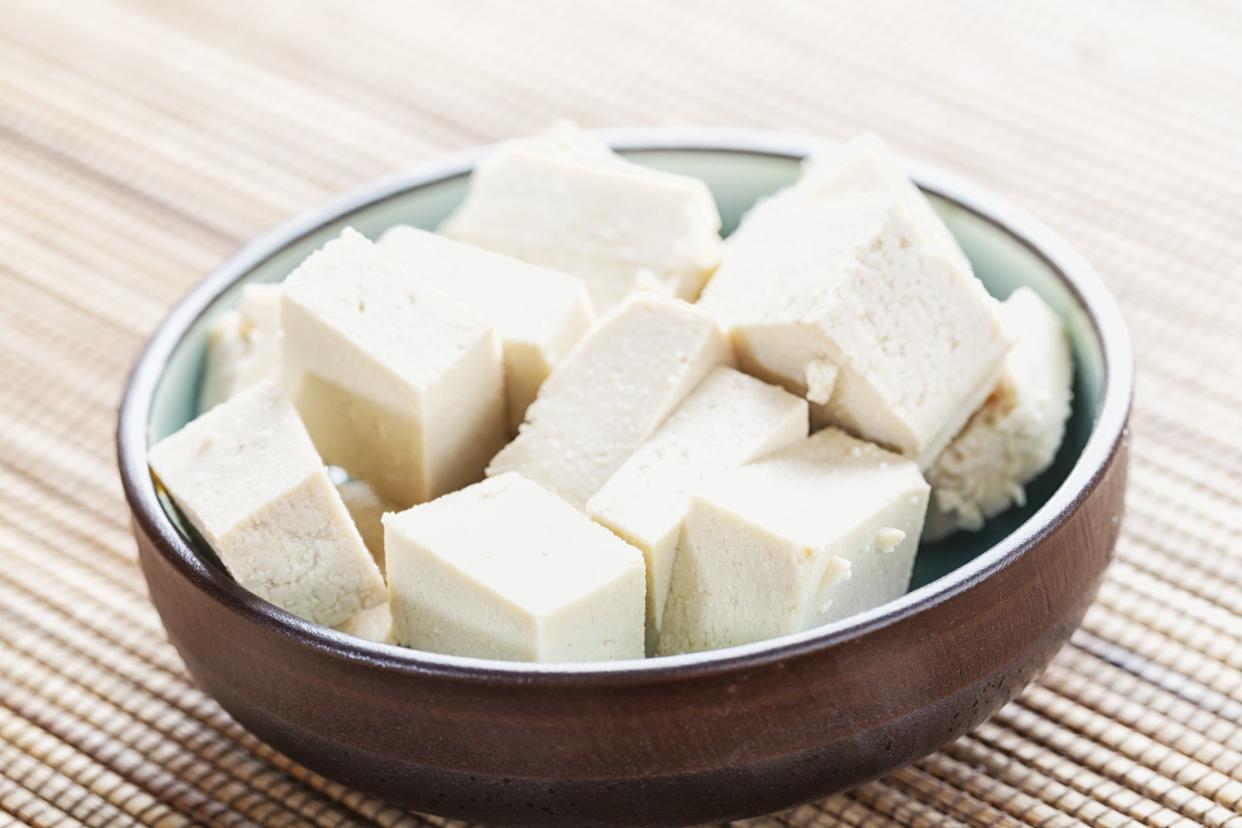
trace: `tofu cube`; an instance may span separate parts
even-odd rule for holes
[[[399,643],[433,652],[520,661],[588,661],[643,657],[645,580],[642,554],[541,487],[515,474],[504,474],[384,519],[395,640]]]
[[[827,147],[817,152],[806,162],[802,176],[796,184],[776,196],[780,200],[806,199],[823,201],[839,197],[872,193],[887,194],[907,209],[924,244],[949,259],[959,269],[972,273],[971,265],[955,239],[922,191],[910,180],[902,162],[880,138],[871,134],[863,134],[845,142]]]
[[[504,144],[475,168],[465,202],[442,225],[439,231],[450,237],[583,278],[597,315],[617,305],[628,291],[642,283],[637,276],[645,268],[669,286],[675,296],[693,301],[720,258],[720,217],[708,188],[698,179],[643,167],[617,156],[602,140],[565,122],[543,134]]]
[[[283,381],[323,459],[371,485],[379,495],[403,507],[430,499],[479,479],[487,462],[507,437],[501,344],[494,328],[468,309],[411,275],[400,263],[349,228],[303,262],[284,282],[282,313]]]
[[[1015,291],[999,308],[1003,324],[1016,343],[1008,356],[1001,380],[987,400],[928,470],[927,478],[932,487],[931,502],[923,536],[930,541],[944,537],[959,529],[978,531],[986,520],[1015,505],[1023,505],[1026,499],[1024,485],[1051,466],[1062,441],[1071,409],[1073,369],[1069,344],[1058,316],[1034,291],[1024,287]]]
[[[400,507],[380,497],[371,486],[363,481],[350,479],[336,484],[336,488],[365,545],[382,573],[385,567],[382,518],[384,513],[400,511]]]
[[[230,398],[240,391],[263,380],[280,380],[280,304],[281,286],[277,284],[250,284],[243,286],[237,308],[226,312],[216,319],[209,332],[206,370],[199,406],[199,411],[205,411]]]
[[[635,296],[606,316],[554,370],[544,383],[516,438],[493,458],[487,469],[489,476],[514,470],[582,509],[617,470],[649,438],[670,413],[713,367],[730,362],[731,354],[725,335],[711,316],[683,302],[646,294]]]
[[[396,505],[379,497],[365,481],[349,479],[335,484],[337,491],[364,543],[382,574],[385,570],[383,514],[400,510]],[[384,643],[393,643],[392,632],[392,618],[389,606],[386,599],[383,604],[361,611],[337,626],[337,630],[368,640]]]
[[[497,329],[503,345],[508,422],[512,433],[516,431],[540,386],[555,365],[589,329],[592,321],[591,305],[582,281],[577,277],[533,265],[405,225],[387,230],[378,245],[398,258],[414,276],[466,306]]]
[[[692,494],[731,468],[806,438],[810,421],[806,400],[722,365],[713,370],[587,504],[587,514],[642,551],[647,564],[647,653],[654,654],[679,537]]]
[[[149,462],[152,472],[180,510],[212,549],[236,581],[263,599],[312,622],[333,626],[386,600],[385,584],[348,515],[291,403],[276,384],[266,380],[221,403],[149,449]]]
[[[916,459],[926,468],[995,386],[1009,343],[1002,330],[995,303],[972,273],[923,242],[908,209],[895,197],[884,193],[824,200],[775,198],[754,208],[728,243],[721,266],[698,305],[717,316],[730,330],[741,366],[750,373],[781,384],[813,401],[813,424],[833,424]]]
[[[393,636],[393,622],[391,610],[388,603],[383,603],[371,608],[360,611],[335,628],[339,631],[367,640],[382,643],[395,643]]]
[[[703,488],[691,501],[675,562],[659,643],[660,655],[705,650],[758,641],[804,630],[863,611],[900,596],[907,589],[930,490],[914,462],[831,428],[767,457],[725,472],[715,484]]]

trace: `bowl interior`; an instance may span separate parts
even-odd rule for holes
[[[979,277],[994,296],[1003,299],[1019,286],[1031,287],[1059,313],[1068,330],[1075,362],[1074,403],[1065,439],[1054,465],[1027,488],[1027,503],[993,519],[978,533],[960,533],[919,549],[911,590],[938,580],[987,550],[1025,522],[1062,483],[1085,446],[1102,399],[1104,371],[1102,348],[1090,319],[1072,291],[1045,260],[999,225],[929,190],[929,195],[971,260]],[[459,175],[399,192],[325,223],[266,257],[215,299],[176,346],[155,391],[149,419],[149,445],[178,429],[194,417],[203,373],[207,331],[215,316],[235,305],[242,283],[281,281],[308,255],[348,225],[373,238],[392,225],[404,223],[432,229],[457,205],[466,190],[466,177]],[[702,178],[711,188],[720,210],[725,234],[735,228],[742,214],[759,198],[793,182],[798,176],[799,160],[789,156],[730,150],[673,149],[632,151],[625,154],[637,162]],[[163,508],[207,562],[219,566],[210,550],[186,526],[162,494]]]

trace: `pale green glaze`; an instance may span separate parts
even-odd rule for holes
[[[938,199],[933,199],[973,263],[977,273],[992,294],[1002,299],[1022,284],[1035,289],[1062,317],[1069,333],[1076,362],[1074,412],[1055,466],[1028,487],[1028,504],[995,518],[980,533],[962,533],[920,550],[912,589],[932,581],[980,554],[1025,521],[1064,479],[1085,444],[1100,403],[1104,370],[1100,346],[1089,319],[1066,286],[1037,254],[983,218]],[[710,186],[719,206],[727,234],[755,199],[785,186],[798,176],[798,163],[790,158],[731,151],[663,150],[628,153],[635,160],[655,167],[699,176]],[[460,177],[414,189],[359,210],[308,235],[253,268],[243,281],[267,282],[282,280],[304,257],[349,224],[371,237],[400,222],[433,229],[461,198],[466,182]],[[202,371],[206,330],[214,316],[235,304],[240,282],[222,294],[194,324],[173,353],[157,389],[151,411],[150,437],[153,442],[183,426],[194,414]]]

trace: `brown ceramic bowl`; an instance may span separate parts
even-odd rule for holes
[[[912,590],[901,599],[830,626],[766,642],[697,655],[605,664],[531,665],[435,655],[358,640],[295,618],[237,586],[182,525],[154,486],[146,466],[146,446],[193,416],[206,326],[211,316],[233,302],[241,281],[281,279],[303,256],[348,222],[373,235],[398,221],[433,226],[458,201],[477,151],[377,183],[275,230],[241,251],[190,293],[158,329],[134,370],[121,408],[118,432],[119,464],[151,597],[176,648],[197,680],[239,722],[285,754],[332,779],[427,812],[508,825],[671,825],[758,815],[850,788],[927,754],[980,723],[1029,683],[1080,622],[1113,552],[1123,505],[1133,357],[1118,308],[1088,264],[1042,224],[973,186],[921,165],[910,168],[963,244],[988,288],[1001,297],[1021,283],[1037,289],[1066,321],[1076,357],[1076,406],[1060,458],[1031,488],[1029,505],[995,519],[982,531],[921,548]],[[728,229],[756,198],[793,180],[810,141],[751,131],[650,129],[607,133],[609,140],[639,162],[701,176],[713,188]]]

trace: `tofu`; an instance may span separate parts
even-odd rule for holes
[[[385,570],[383,514],[399,511],[398,507],[378,496],[368,484],[359,480],[346,480],[335,483],[337,491],[364,543],[381,573]],[[392,617],[389,605],[385,603],[361,611],[337,626],[337,630],[368,640],[383,643],[394,643],[392,636]]]
[[[464,305],[497,329],[503,345],[508,422],[512,433],[516,431],[545,377],[590,327],[592,320],[591,304],[582,281],[577,277],[536,266],[406,225],[389,229],[380,240],[379,247],[397,257],[416,277]]]
[[[382,518],[384,513],[401,511],[397,505],[380,497],[371,486],[363,481],[350,479],[335,484],[336,489],[351,517],[364,543],[382,573],[385,567]]]
[[[1051,466],[1063,439],[1071,409],[1073,369],[1069,345],[1059,318],[1035,292],[1026,287],[1017,289],[1000,307],[1001,320],[1016,343],[1006,360],[1004,374],[991,395],[928,470],[927,478],[932,487],[931,502],[923,535],[928,540],[940,539],[959,529],[978,531],[986,520],[1015,505],[1025,505],[1025,485]]]
[[[945,224],[921,190],[911,181],[901,161],[881,139],[871,134],[864,134],[816,152],[805,164],[802,176],[796,184],[775,197],[781,200],[807,199],[819,202],[839,197],[873,193],[886,194],[907,209],[923,243],[948,259],[960,270],[973,272],[969,261]]]
[[[363,639],[380,643],[395,643],[392,632],[392,615],[390,607],[386,602],[359,612],[341,624],[336,627],[337,630]]]
[[[387,600],[383,579],[367,551],[293,407],[278,385],[266,380],[221,403],[149,449],[149,464],[157,480],[238,583],[263,599],[312,622],[332,626]]]
[[[644,268],[668,285],[674,296],[693,301],[720,259],[720,216],[710,192],[701,180],[636,165],[615,154],[602,140],[565,122],[540,135],[505,143],[476,166],[465,201],[439,228],[444,235],[580,277],[585,281],[596,314],[602,314],[619,303],[630,290],[645,283],[637,276]]]
[[[207,347],[207,363],[199,407],[201,413],[230,398],[243,389],[263,380],[280,380],[280,284],[249,284],[243,286],[237,308],[223,313],[210,328]]]
[[[637,272],[627,292],[627,296],[640,293],[649,293],[658,295],[665,298],[678,298],[674,293],[671,286],[649,270],[644,269]]]
[[[307,259],[286,279],[282,296],[282,379],[323,459],[370,484],[379,495],[402,507],[422,502],[480,479],[487,461],[507,438],[503,365],[500,341],[494,328],[465,307],[411,275],[401,264],[353,230],[347,229]]]
[[[972,273],[924,242],[908,208],[889,193],[825,199],[774,199],[753,209],[729,241],[720,268],[697,305],[718,317],[729,330],[743,370],[781,385],[813,401],[812,425],[833,424],[913,458],[926,468],[996,385],[1009,342],[1002,329],[995,303]]]
[[[587,514],[642,551],[647,565],[647,653],[654,654],[679,537],[692,494],[731,468],[804,439],[808,433],[809,421],[807,401],[727,367],[716,367],[676,409],[658,430],[631,456],[587,504]]]
[[[544,383],[516,438],[492,458],[487,475],[516,471],[580,509],[649,437],[713,367],[731,362],[728,340],[713,318],[685,302],[644,294],[630,299],[605,317],[554,370]]]
[[[516,474],[504,474],[384,519],[395,641],[430,652],[519,661],[587,661],[642,658],[644,637],[645,576],[642,554],[550,493]]]
[[[902,595],[908,586],[930,490],[914,462],[830,427],[765,458],[727,471],[692,498],[674,565],[658,650],[661,655],[706,650],[758,641],[812,628],[871,608]]]

